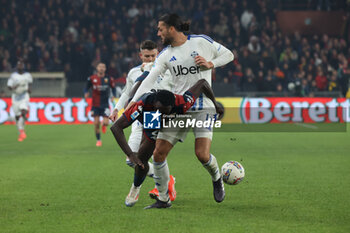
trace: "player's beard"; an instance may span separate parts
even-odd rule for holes
[[[164,37],[163,44],[165,46],[171,45],[173,41],[173,38],[168,37]]]

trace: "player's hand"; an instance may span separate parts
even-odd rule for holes
[[[133,152],[131,153],[133,154],[128,155],[129,160],[136,165],[140,166],[143,170],[144,169],[144,165],[141,161],[137,156],[137,153]]]
[[[221,104],[215,103],[215,107],[216,111],[219,116],[218,120],[219,118],[219,120],[222,119],[224,112],[224,108]]]
[[[206,59],[201,56],[197,55],[195,58],[195,63],[201,67],[201,70],[205,70],[212,69],[214,66],[212,62],[208,62]]]
[[[109,116],[108,118],[113,122],[115,122],[118,118],[118,114],[119,110],[115,108]]]
[[[143,63],[141,66],[141,71],[143,72],[148,71],[148,73],[151,69],[153,65],[153,62],[149,62],[147,63]]]
[[[86,99],[89,97],[89,93],[85,93],[84,96],[85,100]]]

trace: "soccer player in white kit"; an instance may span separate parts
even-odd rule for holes
[[[29,94],[31,90],[31,85],[33,81],[32,77],[29,72],[24,72],[24,63],[20,59],[17,63],[17,71],[11,74],[10,78],[8,80],[7,85],[12,92],[12,108],[14,112],[16,121],[16,125],[19,133],[18,141],[23,141],[27,137],[24,128],[25,127],[26,115],[28,111],[29,101],[30,99]]]
[[[146,40],[141,43],[139,56],[143,63],[142,64],[131,69],[128,74],[126,80],[126,84],[122,94],[117,103],[109,118],[114,122],[117,120],[119,111],[124,108],[130,98],[132,98],[131,93],[136,79],[142,75],[144,71],[148,71],[152,68],[152,64],[155,60],[158,54],[157,44],[150,40]],[[139,121],[135,121],[132,125],[131,133],[129,137],[128,144],[133,152],[138,152],[141,142],[142,135],[143,129],[142,125]],[[171,75],[169,71],[163,74],[158,76],[155,85],[151,88],[156,89],[160,89],[171,90],[173,85]],[[132,206],[136,202],[138,197],[139,189],[136,189],[132,186],[126,201],[127,206]],[[169,177],[170,181],[168,186],[171,200],[175,200],[176,196],[175,183],[175,177],[171,175]],[[149,162],[149,170],[146,176],[153,177],[154,174],[153,164]],[[150,196],[154,198],[158,196],[158,192],[157,188],[155,188],[149,192]],[[133,168],[136,166],[134,165],[127,156],[126,161],[127,165]]]
[[[158,36],[160,36],[164,45],[168,45],[158,56],[153,67],[148,76],[143,82],[131,102],[136,101],[142,94],[150,90],[155,82],[158,75],[168,69],[173,76],[174,86],[172,90],[175,94],[183,94],[186,90],[200,79],[205,79],[211,86],[211,69],[227,64],[234,59],[233,53],[222,45],[214,41],[210,37],[203,35],[185,35],[184,32],[189,30],[189,24],[182,21],[178,15],[174,14],[166,14],[159,19],[158,26]],[[145,208],[167,208],[171,206],[167,190],[167,186],[169,179],[169,171],[166,159],[168,154],[177,141],[184,139],[189,129],[180,128],[174,129],[170,129],[162,128],[159,133],[153,155],[154,163],[154,176],[155,182],[159,191],[159,196],[156,202]],[[210,153],[212,134],[212,128],[194,128],[195,142],[195,153],[198,159],[203,165],[212,177],[214,192],[214,199],[218,202],[224,201],[225,193],[219,167],[215,156]],[[192,118],[203,120],[210,118],[214,118],[215,109],[213,104],[205,95],[197,99],[193,109],[189,110],[187,114],[191,114]]]

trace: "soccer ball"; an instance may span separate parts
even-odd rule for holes
[[[245,172],[243,167],[239,162],[235,161],[228,161],[230,162],[226,162],[222,167],[221,172],[222,170],[223,181],[227,184],[232,185],[236,185],[242,181],[245,175]]]

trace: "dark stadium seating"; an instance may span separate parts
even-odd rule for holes
[[[235,86],[235,92],[279,92],[292,91],[301,96],[313,96],[317,91],[336,92],[345,95],[348,85],[350,70],[347,66],[350,61],[350,50],[348,34],[332,37],[326,35],[304,36],[296,33],[292,36],[283,36],[276,22],[276,12],[280,9],[300,9],[300,5],[288,5],[291,1],[265,0],[251,1],[211,0],[201,1],[189,0],[167,1],[145,0],[131,1],[113,0],[109,1],[97,0],[37,0],[33,1],[19,0],[8,1],[0,0],[2,17],[0,29],[0,57],[1,61],[0,72],[12,72],[18,58],[23,57],[28,71],[64,71],[69,83],[82,82],[91,74],[97,61],[106,61],[110,74],[117,78],[123,78],[130,68],[140,63],[138,56],[138,45],[142,40],[149,39],[159,41],[156,34],[157,18],[170,10],[191,21],[191,33],[208,35],[236,52],[239,58],[224,68],[216,70],[214,83],[229,83]],[[307,10],[338,10],[347,7],[346,1],[337,1],[329,7],[324,5],[318,8],[318,1],[308,1]],[[350,17],[348,13],[346,20],[345,29],[349,29]]]

